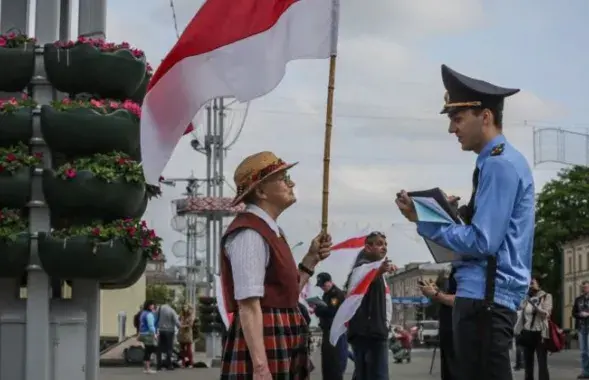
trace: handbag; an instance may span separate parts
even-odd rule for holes
[[[152,333],[149,333],[145,334],[140,334],[138,338],[138,340],[142,343],[147,346],[157,346],[158,343],[156,335]]]
[[[521,315],[522,319],[522,330],[516,338],[516,345],[524,347],[533,347],[536,343],[535,336],[534,332],[524,329],[526,324],[526,320],[524,311],[523,310]],[[530,326],[533,326],[537,317],[537,310],[535,309],[533,310]],[[539,302],[541,302],[541,298],[540,300]]]

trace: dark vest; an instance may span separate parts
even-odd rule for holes
[[[237,304],[234,298],[234,284],[232,273],[231,264],[226,254],[225,243],[228,236],[236,231],[246,229],[253,229],[261,235],[269,246],[269,263],[267,267],[264,282],[264,295],[260,301],[262,308],[297,308],[299,296],[299,275],[297,266],[289,246],[284,237],[278,237],[275,231],[271,229],[265,221],[251,213],[245,212],[239,214],[229,226],[221,240],[221,248],[220,267],[225,303],[228,312],[237,312]]]

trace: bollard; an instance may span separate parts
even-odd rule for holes
[[[126,339],[126,320],[127,319],[126,312],[122,311],[118,313],[118,341],[119,343]]]

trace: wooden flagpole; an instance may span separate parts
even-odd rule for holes
[[[327,233],[328,224],[329,198],[330,161],[331,153],[331,141],[333,121],[333,109],[335,84],[336,62],[337,54],[333,54],[330,58],[327,99],[324,144],[323,173],[322,209],[321,231],[323,234]]]

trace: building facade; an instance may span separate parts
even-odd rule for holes
[[[419,290],[419,281],[426,281],[433,280],[435,282],[441,271],[449,271],[449,265],[432,263],[414,262],[406,265],[401,269],[388,277],[388,281],[392,297],[418,297],[423,296]],[[392,323],[408,327],[415,325],[419,316],[420,308],[424,308],[424,306],[393,303],[393,308]]]
[[[563,290],[562,294],[564,298],[563,302],[562,315],[563,327],[565,329],[574,327],[574,322],[571,314],[574,301],[576,297],[580,295],[582,282],[589,281],[589,237],[573,241],[563,245],[563,278],[562,282]]]

